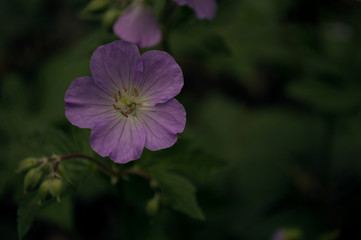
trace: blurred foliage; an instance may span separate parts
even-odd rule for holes
[[[25,239],[244,239],[249,240],[272,239],[282,230],[281,239],[360,239],[358,220],[361,213],[359,206],[361,199],[361,67],[361,7],[358,1],[265,0],[219,1],[216,18],[212,21],[198,20],[189,7],[179,7],[170,1],[153,1],[154,7],[164,29],[164,41],[157,48],[169,51],[181,66],[185,77],[184,89],[178,97],[187,110],[187,127],[174,147],[156,152],[144,151],[142,159],[118,168],[136,167],[145,171],[155,178],[158,185],[154,186],[140,176],[129,176],[125,179],[112,179],[93,170],[95,165],[85,160],[64,161],[64,178],[68,182],[67,191],[58,204],[53,198],[39,206],[37,191],[23,195],[23,175],[14,173],[21,159],[79,152],[97,156],[88,145],[89,131],[71,126],[64,116],[64,93],[74,78],[90,74],[88,65],[90,57],[96,47],[116,39],[111,30],[111,23],[124,8],[112,2],[92,11],[89,0],[70,1],[18,0],[0,2],[0,93],[0,201],[1,205],[0,232],[4,239],[17,239],[17,217],[19,217],[19,234],[23,235],[32,226]],[[115,167],[109,159],[103,159],[106,166]],[[150,201],[154,209],[147,215]],[[173,14],[161,14],[169,10],[174,10]],[[203,221],[190,218],[186,214],[190,215]]]

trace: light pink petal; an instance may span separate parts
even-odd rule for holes
[[[146,52],[142,55],[143,63],[143,79],[139,85],[138,89],[140,97],[142,103],[146,105],[153,106],[158,103],[163,103],[167,101],[177,95],[180,91],[183,85],[183,77],[182,70],[172,57],[167,53],[163,51],[154,50]]]
[[[176,99],[172,99],[167,102],[150,107],[146,107],[141,111],[140,118],[145,131],[146,136],[145,143],[145,147],[153,151],[169,147],[173,145],[177,140],[177,133],[183,132],[185,126],[186,118],[186,113],[184,108]]]
[[[145,134],[142,126],[140,125],[138,120],[132,117],[127,118],[122,116],[118,116],[116,117],[110,118],[105,121],[99,122],[95,125],[91,132],[90,141],[91,147],[100,155],[104,157],[108,155],[112,161],[119,163],[126,163],[133,160],[140,158],[145,142]]]
[[[92,128],[96,122],[113,114],[114,114],[114,110],[112,106],[112,97],[106,92],[98,87],[94,82],[93,78],[89,77],[81,77],[74,80],[69,87],[65,94],[65,114],[67,118],[72,124],[82,128]]]
[[[142,75],[142,69],[143,69],[141,57],[138,48],[133,44],[120,40],[98,47],[93,54],[90,61],[90,69],[96,84],[103,89],[110,93],[115,93],[124,86],[130,88],[140,80]]]

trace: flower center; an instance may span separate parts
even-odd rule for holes
[[[123,88],[118,90],[118,92],[114,94],[114,99],[115,103],[113,104],[113,108],[121,113],[124,117],[128,117],[130,114],[135,115],[137,107],[141,104],[137,102],[138,94],[138,90],[135,88],[131,89],[133,90],[127,89],[124,85]]]

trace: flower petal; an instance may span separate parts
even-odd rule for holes
[[[142,55],[143,63],[143,79],[139,85],[138,88],[140,99],[143,103],[145,105],[153,106],[158,103],[163,103],[167,101],[177,95],[180,91],[183,85],[183,77],[182,70],[172,57],[167,53],[163,51],[154,50],[146,52]]]
[[[213,19],[217,8],[217,5],[215,0],[173,0],[176,2],[180,5],[187,5],[192,8],[195,12],[197,17],[200,19],[206,18],[209,19]]]
[[[107,93],[103,90],[98,87],[94,82],[93,78],[89,77],[81,77],[74,80],[69,87],[65,94],[65,114],[67,118],[72,124],[82,128],[92,128],[96,122],[101,119],[105,118],[114,114],[114,110],[112,106],[112,97]]]
[[[126,163],[133,160],[140,158],[145,142],[145,134],[143,128],[137,119],[130,117],[117,116],[108,119],[104,121],[97,123],[92,130],[90,138],[90,143],[92,148],[100,155],[104,157],[108,155],[112,161],[119,163]]]
[[[116,35],[125,40],[131,42],[136,43],[140,47],[150,47],[155,45],[159,43],[161,39],[161,31],[158,22],[154,13],[151,7],[145,4],[141,3],[135,3],[130,5],[118,19],[114,25],[113,29]]]
[[[139,116],[142,122],[145,132],[146,136],[145,143],[145,147],[153,151],[169,147],[173,145],[177,140],[177,133],[183,132],[185,126],[186,118],[186,113],[184,108],[177,100],[173,98],[167,102],[150,107],[145,107]]]
[[[142,60],[138,48],[133,44],[120,40],[98,47],[93,54],[90,61],[90,69],[96,84],[107,92],[111,94],[115,93],[124,86],[130,88],[134,84],[141,79],[142,73]]]

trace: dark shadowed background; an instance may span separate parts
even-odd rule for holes
[[[60,204],[51,204],[38,213],[30,230],[24,239],[48,239],[52,240],[73,239],[232,239],[258,240],[271,239],[274,234],[285,235],[278,240],[311,240],[361,239],[360,222],[361,174],[361,2],[354,0],[219,0],[216,18],[211,21],[197,19],[189,8],[179,6],[171,20],[164,17],[163,0],[154,0],[157,13],[164,28],[165,39],[156,49],[167,50],[183,68],[185,83],[183,90],[177,98],[187,110],[187,126],[174,148],[154,154],[144,152],[154,161],[165,156],[185,169],[190,166],[184,175],[196,186],[198,202],[206,218],[203,222],[162,206],[155,216],[149,216],[144,209],[152,194],[148,182],[138,177],[122,180],[115,186],[110,184],[109,178],[93,171],[83,171],[78,184],[69,193],[64,195]],[[71,126],[64,114],[64,93],[74,78],[90,74],[89,65],[90,56],[97,47],[117,39],[111,30],[111,17],[104,18],[104,10],[91,12],[83,11],[89,0],[17,0],[0,2],[0,231],[0,239],[17,239],[17,208],[23,192],[23,176],[13,172],[24,157],[66,153],[75,144],[70,143],[69,137],[86,152],[91,152],[87,143],[89,131]],[[183,157],[184,148],[196,149],[186,161]]]

